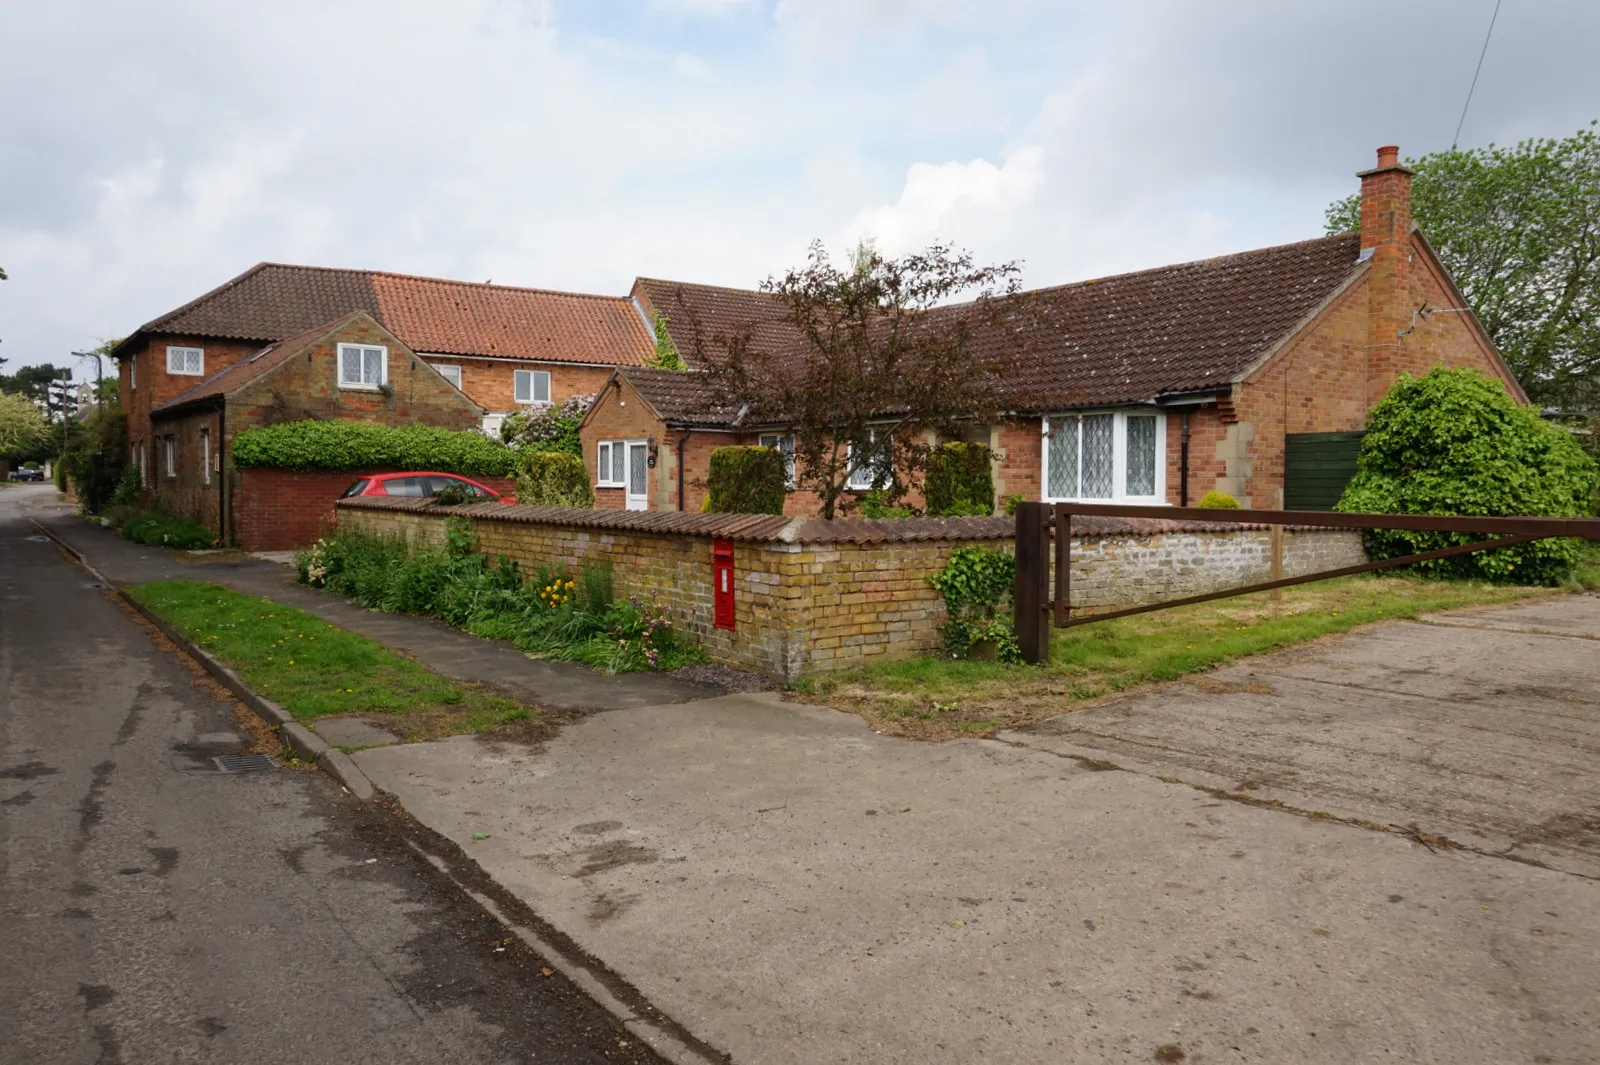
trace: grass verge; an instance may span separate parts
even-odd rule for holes
[[[1362,576],[1284,589],[1280,603],[1262,593],[1052,632],[1050,662],[1042,667],[924,657],[809,678],[798,687],[794,697],[860,713],[878,732],[927,739],[945,739],[1023,726],[1072,710],[1104,696],[1209,670],[1231,660],[1282,648],[1377,621],[1410,618],[1422,613],[1478,605],[1492,605],[1551,594],[1550,590],[1392,576]]]
[[[409,742],[485,730],[528,719],[537,712],[475,685],[462,684],[439,675],[369,639],[348,632],[300,610],[208,583],[189,581],[168,581],[129,586],[127,593],[239,673],[252,688],[281,705],[302,722],[337,714],[382,714],[382,723]]]

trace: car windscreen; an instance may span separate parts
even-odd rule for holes
[[[360,495],[365,489],[369,483],[369,479],[360,479],[355,482],[346,489],[342,494],[340,498],[348,498]]]

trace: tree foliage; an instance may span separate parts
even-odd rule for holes
[[[705,369],[718,403],[743,412],[745,424],[783,424],[794,435],[797,487],[816,493],[824,518],[851,507],[848,480],[857,468],[877,470],[873,487],[898,497],[923,467],[928,450],[924,432],[992,417],[1001,407],[1006,385],[1021,347],[1020,269],[1013,263],[979,267],[969,255],[942,244],[898,258],[886,258],[869,245],[860,247],[848,268],[834,266],[820,242],[812,244],[806,265],[765,281],[760,288],[770,299],[771,317],[736,329],[709,332],[690,308],[694,364]]]
[[[1569,407],[1573,388],[1600,375],[1600,136],[1592,125],[1564,139],[1529,139],[1509,148],[1452,149],[1405,161],[1415,171],[1411,212],[1529,396],[1539,403]],[[1359,194],[1331,204],[1326,214],[1329,233],[1359,230]]]
[[[1356,470],[1337,508],[1349,512],[1491,516],[1593,516],[1600,484],[1600,471],[1567,430],[1540,419],[1533,409],[1516,404],[1499,383],[1470,370],[1438,367],[1421,377],[1403,376],[1369,415]],[[1581,553],[1577,541],[1555,539],[1421,563],[1418,568],[1430,574],[1533,584],[1555,584],[1566,578]],[[1367,552],[1377,560],[1481,540],[1482,534],[1381,530],[1366,533]]]
[[[931,516],[949,517],[960,516],[988,516],[994,512],[994,488],[991,450],[981,443],[949,442],[933,448],[928,458],[924,492],[927,513]]]
[[[594,496],[585,462],[581,456],[567,452],[537,451],[524,454],[517,482],[517,500],[520,504],[588,509],[593,506]]]
[[[583,452],[578,430],[584,417],[597,398],[596,394],[575,394],[558,405],[520,410],[508,416],[501,425],[501,440],[518,450],[563,452],[581,456]]]
[[[46,363],[20,367],[15,374],[0,375],[0,392],[18,393],[49,409],[51,386],[57,382],[69,381],[72,376],[71,368]]]
[[[10,457],[31,454],[45,442],[49,434],[49,426],[39,405],[27,396],[13,392],[0,392],[0,457]]]
[[[62,463],[82,506],[88,513],[97,514],[118,499],[128,468],[128,450],[125,414],[118,408],[112,407],[91,414],[73,433],[70,444]]]
[[[771,447],[730,446],[713,449],[710,456],[707,482],[708,492],[703,511],[717,513],[766,514],[782,514],[786,495],[786,466],[783,453]]]
[[[304,420],[265,427],[244,428],[237,433],[232,444],[233,464],[242,467],[270,467],[299,470],[395,469],[436,471],[469,475],[512,476],[517,468],[517,452],[474,431],[456,431],[420,426],[394,428],[376,423]]]

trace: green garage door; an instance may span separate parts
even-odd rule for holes
[[[1286,436],[1285,477],[1285,508],[1295,510],[1331,510],[1338,502],[1348,482],[1356,471],[1358,455],[1363,432],[1358,432],[1291,434]]]

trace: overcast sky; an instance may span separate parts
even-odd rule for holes
[[[0,354],[17,364],[48,361],[129,331],[262,260],[387,270],[507,284],[622,294],[637,274],[748,287],[798,261],[814,237],[839,250],[869,233],[890,253],[949,238],[990,261],[1020,259],[1031,287],[1318,236],[1326,203],[1349,192],[1381,143],[1418,155],[1450,144],[1495,0],[1124,0],[1115,4],[1038,0],[286,0],[250,4],[204,0],[0,0],[0,269]],[[1464,146],[1568,134],[1600,114],[1600,5],[1591,0],[1505,0],[1461,140]]]

